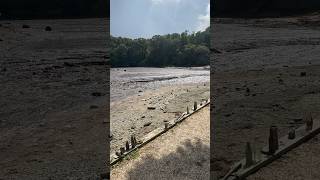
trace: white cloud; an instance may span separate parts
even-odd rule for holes
[[[153,4],[157,4],[168,3],[179,3],[182,1],[180,0],[151,0]]]
[[[199,15],[198,18],[199,22],[198,23],[197,31],[203,31],[208,27],[210,26],[210,2],[207,6],[206,13],[205,15]]]

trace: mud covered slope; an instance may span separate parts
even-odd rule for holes
[[[107,124],[108,88],[107,47],[106,49],[108,23],[107,19],[75,19],[71,20],[43,20],[21,21],[1,21],[0,34],[1,39],[0,44],[0,151],[0,179],[71,179],[80,177],[84,179],[97,179],[101,173],[106,172],[107,150]],[[45,26],[50,26],[52,31],[46,31]]]
[[[317,22],[317,15],[285,18],[239,19],[223,19],[211,21],[213,27],[212,38],[212,47],[220,51],[211,53],[211,91],[212,97],[211,126],[211,137],[215,138],[211,143],[212,150],[211,169],[216,177],[221,177],[236,162],[245,157],[245,143],[249,141],[255,144],[257,151],[268,142],[269,126],[274,125],[279,128],[279,136],[285,136],[290,129],[301,126],[305,113],[310,112],[316,116],[320,108],[320,87],[319,83],[320,71],[320,63],[319,59],[320,41],[319,27],[310,22]]]

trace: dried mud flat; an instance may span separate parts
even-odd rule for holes
[[[0,179],[98,179],[101,173],[105,173],[106,169],[107,135],[106,113],[108,88],[107,50],[106,48],[108,23],[107,19],[75,19],[71,20],[48,20],[0,21],[0,108]]]
[[[214,137],[211,143],[212,150],[211,170],[216,179],[223,176],[234,163],[245,157],[245,143],[249,141],[255,144],[255,149],[260,149],[267,143],[269,128],[272,124],[278,126],[280,136],[284,136],[293,128],[300,126],[306,113],[310,112],[316,116],[320,107],[320,30],[316,23],[318,18],[313,17],[317,14],[310,16],[296,17],[273,19],[253,19],[249,20],[239,19],[218,19],[212,20],[212,46],[223,53],[212,53],[211,58],[211,86],[213,99],[211,106],[211,117],[212,125],[211,136]],[[273,176],[281,171],[272,171]]]
[[[145,89],[139,93],[118,101],[111,103],[111,120],[110,125],[112,134],[111,147],[111,153],[118,151],[120,147],[124,147],[126,141],[129,141],[131,135],[135,135],[139,139],[156,128],[163,126],[165,122],[178,118],[182,113],[187,111],[187,106],[191,109],[195,101],[199,102],[208,99],[210,96],[209,82],[204,83],[185,84],[177,86],[173,85],[160,88],[156,90],[149,90]]]

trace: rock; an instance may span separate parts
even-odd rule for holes
[[[71,139],[68,140],[68,141],[71,146],[73,143]]]
[[[94,92],[90,95],[97,97],[102,96],[102,93],[98,92]]]
[[[230,114],[225,114],[224,116],[226,117],[230,117],[232,115]]]
[[[304,119],[300,118],[296,118],[292,120],[296,123],[303,121],[302,120]]]
[[[124,73],[125,72],[128,70],[124,69]]]
[[[97,109],[99,107],[95,105],[91,105],[90,108],[91,109]]]
[[[52,28],[50,26],[46,26],[45,29],[45,31],[52,31]]]
[[[143,118],[145,118],[145,116],[140,117]]]
[[[100,179],[103,180],[109,180],[110,178],[110,174],[108,173],[104,173],[100,174]]]
[[[300,75],[302,77],[306,76],[306,72],[301,72]]]
[[[24,25],[23,23],[22,28],[27,29],[25,28],[30,28],[30,26],[25,24]]]
[[[140,90],[138,92],[140,93],[144,91]]]
[[[73,67],[75,66],[73,63],[65,62],[64,61],[64,66]]]
[[[135,129],[135,126],[131,126],[131,129]]]
[[[253,124],[249,123],[245,124],[240,128],[243,129],[252,129],[253,128]]]
[[[150,126],[152,123],[153,122],[148,122],[144,124],[144,127]]]
[[[147,109],[150,110],[155,110],[157,108],[153,106],[148,106]]]

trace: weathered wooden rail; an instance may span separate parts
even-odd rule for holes
[[[260,153],[261,157],[257,159],[251,148],[250,143],[247,143],[246,150],[246,157],[240,161],[235,164],[230,170],[221,180],[240,180],[244,179],[255,172],[279,158],[284,154],[296,147],[307,141],[315,136],[320,133],[320,124],[319,120],[314,121],[311,115],[305,118],[306,123],[302,126],[294,130],[289,131],[288,135],[278,139],[278,134],[277,129],[274,125],[270,129],[269,144],[262,149]]]
[[[134,151],[142,147],[159,136],[183,121],[187,118],[201,109],[206,106],[210,104],[210,99],[208,99],[208,100],[200,102],[199,106],[198,103],[194,101],[194,106],[191,111],[188,106],[186,112],[185,112],[180,116],[176,119],[174,119],[168,122],[165,122],[163,127],[160,127],[156,129],[149,133],[145,136],[139,141],[137,141],[135,136],[131,136],[131,142],[127,141],[125,145],[125,146],[120,148],[120,152],[116,152],[116,153],[110,156],[110,165],[112,166],[123,159],[125,157],[132,153]]]

